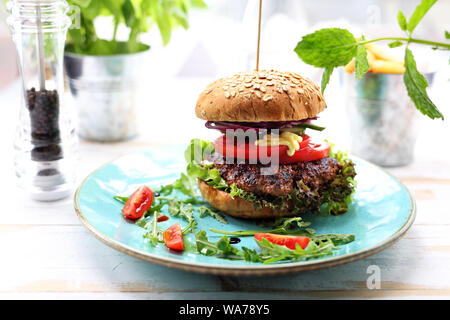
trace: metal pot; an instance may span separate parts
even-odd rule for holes
[[[407,165],[413,161],[414,150],[422,116],[408,96],[403,80],[403,74],[383,74],[367,73],[358,81],[353,74],[343,73],[350,126],[350,147],[352,153],[384,167]],[[427,79],[430,84],[434,74],[426,74]]]
[[[137,103],[136,99],[140,81],[139,80],[146,51],[138,53],[108,56],[91,56],[69,53],[65,53],[64,61],[67,83],[73,98],[73,102],[78,113],[78,133],[80,137],[87,140],[109,142],[129,139],[137,135]]]

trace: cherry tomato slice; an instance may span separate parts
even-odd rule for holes
[[[182,231],[181,226],[178,222],[164,231],[163,235],[163,239],[167,247],[173,250],[182,251],[184,250],[184,245]]]
[[[310,241],[310,238],[302,236],[292,236],[275,234],[267,233],[256,233],[254,236],[256,240],[261,241],[262,237],[266,239],[272,243],[279,245],[285,246],[290,249],[295,250],[296,248],[296,244],[298,243],[302,249],[305,249],[308,245]]]
[[[328,156],[329,155],[330,147],[328,143],[324,142],[315,142],[307,135],[302,135],[303,141],[299,144],[300,148],[291,156],[287,155],[288,147],[284,145],[276,146],[257,146],[252,143],[241,143],[239,144],[225,135],[223,135],[214,141],[214,145],[217,152],[229,158],[241,159],[257,161],[268,163],[271,159],[272,154],[276,154],[278,152],[280,164],[298,163],[297,162],[318,160]]]
[[[153,194],[151,190],[146,186],[141,186],[131,195],[125,204],[122,210],[124,217],[135,220],[140,218],[147,211],[148,211],[151,206],[153,199]]]

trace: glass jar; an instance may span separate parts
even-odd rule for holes
[[[74,130],[75,126],[74,121],[75,114],[64,102],[63,55],[66,36],[71,20],[68,16],[69,5],[64,1],[56,0],[10,0],[6,6],[10,14],[8,21],[17,50],[20,74],[22,81],[22,100],[14,143],[15,149],[15,169],[20,185],[25,188],[33,199],[47,201],[59,199],[70,195],[75,181],[75,167],[78,141]]]

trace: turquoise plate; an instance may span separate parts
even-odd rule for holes
[[[304,216],[304,220],[312,222],[311,227],[319,233],[355,233],[355,241],[343,246],[332,255],[309,261],[266,264],[227,260],[189,252],[180,254],[169,251],[163,244],[153,248],[142,238],[144,230],[123,218],[121,212],[122,204],[113,199],[113,195],[129,195],[140,185],[145,184],[152,188],[172,182],[185,170],[184,155],[184,146],[154,147],[148,152],[126,155],[103,166],[87,177],[78,189],[75,196],[75,209],[82,223],[99,239],[109,246],[134,257],[151,262],[179,269],[217,274],[246,275],[279,274],[319,269],[335,266],[361,259],[378,252],[391,245],[403,235],[413,223],[415,216],[415,203],[407,188],[396,179],[380,168],[366,161],[353,157],[357,172],[357,190],[349,210],[345,215],[328,217],[308,214]],[[248,221],[226,217],[228,224],[223,224],[210,217],[199,219],[199,229],[208,230],[212,228],[231,230],[255,230],[255,224]],[[243,238],[240,244],[252,248],[257,246],[252,237]],[[172,218],[168,221],[161,223],[161,227],[167,227],[177,221],[186,226],[185,220]],[[222,235],[208,232],[209,239],[215,241]]]

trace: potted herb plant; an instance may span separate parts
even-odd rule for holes
[[[156,25],[160,32],[164,46],[170,41],[172,30],[177,27],[188,28],[188,13],[191,8],[202,8],[207,7],[202,0],[66,0],[71,6],[75,25],[69,30],[66,44],[64,60],[67,82],[72,95],[74,104],[78,111],[78,134],[84,139],[96,141],[121,141],[137,135],[136,122],[136,101],[138,82],[144,58],[150,47],[139,40],[141,34],[149,31],[152,26]],[[103,39],[99,37],[96,28],[95,21],[99,16],[112,18],[113,39]],[[117,40],[117,31],[120,25],[126,26],[129,31],[128,38],[125,42]]]

